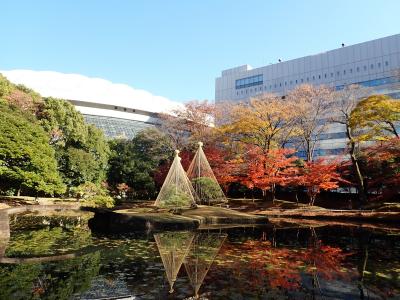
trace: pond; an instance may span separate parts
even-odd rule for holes
[[[206,229],[193,232],[182,232],[134,233],[122,235],[111,235],[92,233],[86,224],[91,215],[84,214],[76,216],[42,216],[34,215],[14,216],[10,218],[11,238],[0,241],[0,299],[193,299],[197,297],[203,299],[399,299],[400,291],[400,240],[398,231],[390,232],[374,229],[369,230],[355,226],[344,226],[302,227],[294,225],[280,227],[273,225],[253,227],[236,227],[228,229]]]

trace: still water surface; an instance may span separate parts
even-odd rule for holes
[[[71,216],[26,216],[11,217],[11,238],[0,242],[0,299],[114,299],[119,297],[129,299],[237,299],[400,299],[400,240],[399,231],[369,230],[352,226],[299,227],[294,225],[286,226],[239,227],[228,229],[199,230],[195,232],[134,233],[125,235],[109,235],[92,233],[87,226],[89,215]]]

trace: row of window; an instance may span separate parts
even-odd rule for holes
[[[319,135],[318,139],[321,140],[338,139],[347,138],[346,133],[344,132],[337,132],[335,133],[323,133]]]
[[[387,78],[383,78],[371,80],[360,82],[354,83],[360,85],[367,87],[374,87],[399,82],[399,79],[395,77],[385,77]],[[346,85],[336,86],[336,90],[340,90],[344,88],[345,86]]]
[[[336,148],[334,149],[316,149],[314,152],[314,157],[322,156],[339,155],[344,154],[345,150],[345,148]],[[306,151],[300,150],[302,151],[297,151],[295,155],[300,158],[306,159]]]
[[[235,83],[235,88],[238,89],[250,87],[255,85],[259,85],[263,84],[262,74],[254,76],[236,80]],[[320,80],[322,77],[321,73],[318,76],[314,75],[310,78],[311,77],[302,78],[294,80],[286,81],[269,85],[269,90],[275,89],[278,87],[308,82],[315,81],[317,77]],[[323,76],[325,79],[329,77],[334,79],[334,72],[329,73],[331,74],[325,73]],[[336,73],[336,77],[340,76],[342,72],[338,71]],[[353,73],[353,69],[351,68],[347,71],[351,74]],[[366,71],[368,67],[365,64],[363,67],[364,71]],[[380,62],[376,64],[378,68],[381,68],[381,64]],[[374,64],[370,64],[370,69],[374,69]],[[356,67],[356,72],[360,72],[360,67]],[[254,92],[262,90],[261,86],[259,89],[254,89]],[[385,61],[385,66],[389,66],[389,62]],[[346,70],[343,70],[343,75],[346,75]],[[264,86],[264,90],[268,90],[267,86]],[[249,92],[253,92],[252,88]],[[237,91],[237,95],[239,95],[239,91]],[[240,94],[244,94],[242,90]],[[257,81],[253,81],[257,78]],[[249,81],[251,77],[251,82]],[[245,93],[247,94],[247,90]]]
[[[263,83],[263,75],[261,74],[262,75],[257,75],[240,79],[236,80],[235,83],[235,87],[236,89],[240,89],[249,87],[257,85],[262,85]]]
[[[130,110],[126,108],[122,108],[124,112],[126,112]],[[119,107],[118,106],[114,106],[115,111],[116,110],[119,110]],[[131,109],[131,111],[135,113],[137,111],[135,109]]]

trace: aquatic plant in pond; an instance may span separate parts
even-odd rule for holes
[[[392,228],[390,235],[378,227],[372,231],[355,227],[329,226],[312,229],[298,227],[292,223],[288,228],[271,226],[200,230],[193,232],[169,232],[157,233],[158,237],[144,233],[137,233],[125,235],[109,235],[91,234],[87,227],[80,222],[59,225],[62,217],[49,222],[48,216],[44,217],[45,225],[37,216],[28,218],[30,222],[22,222],[22,215],[18,223],[27,225],[29,229],[11,226],[11,235],[6,256],[0,259],[0,299],[85,299],[121,297],[132,297],[150,299],[191,298],[198,289],[198,296],[213,299],[273,299],[342,298],[359,299],[362,292],[371,299],[391,299],[400,293],[400,231]],[[27,263],[27,259],[34,257],[46,257],[63,253],[72,254],[75,258],[63,256],[63,260]],[[170,286],[167,277],[173,278],[173,294],[169,295]],[[34,219],[38,222],[37,226],[30,225]],[[24,239],[29,247],[22,247]],[[44,245],[39,244],[42,236]],[[17,258],[23,259],[17,264]]]

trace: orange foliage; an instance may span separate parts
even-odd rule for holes
[[[345,181],[340,175],[337,171],[338,165],[334,162],[328,162],[322,159],[320,159],[315,161],[305,162],[304,166],[298,179],[298,183],[303,186],[307,189],[307,193],[310,199],[309,205],[313,205],[316,197],[322,190],[327,190],[334,189],[340,186],[337,184],[342,181],[343,182]]]
[[[298,157],[293,156],[294,150],[288,149],[277,149],[271,150],[267,153],[263,152],[258,148],[253,147],[248,152],[246,157],[247,171],[247,176],[242,179],[241,183],[251,189],[255,187],[260,189],[264,192],[268,190],[271,191],[274,197],[275,185],[287,185],[291,179],[291,175],[295,172],[295,162]]]
[[[345,268],[345,259],[352,253],[344,253],[340,248],[324,245],[319,241],[316,243],[310,243],[309,247],[300,249],[272,247],[271,243],[267,241],[248,240],[241,244],[230,244],[226,243],[221,249],[219,256],[224,258],[216,261],[217,267],[225,267],[224,272],[232,272],[235,277],[244,277],[248,278],[245,284],[254,289],[267,283],[273,288],[292,290],[301,289],[303,274],[313,276],[319,276],[325,279],[330,279],[350,277],[351,275]]]

